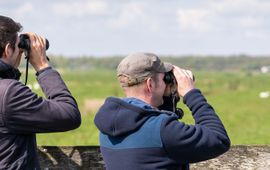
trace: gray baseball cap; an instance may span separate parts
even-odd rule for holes
[[[147,79],[149,77],[153,75],[153,73],[163,73],[171,71],[173,67],[173,65],[169,63],[165,63],[161,61],[157,55],[150,53],[134,53],[129,55],[122,60],[118,66],[117,71],[117,75],[121,85],[124,86],[132,86],[140,83]]]

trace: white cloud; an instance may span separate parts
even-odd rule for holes
[[[270,1],[260,0],[225,0],[218,3],[212,3],[211,8],[216,10],[217,14],[221,21],[226,22],[229,28],[238,32],[240,36],[250,39],[264,39],[269,34],[268,27],[270,23],[268,18],[270,14]],[[227,32],[229,30],[222,30]]]
[[[233,53],[238,52],[269,53],[269,48],[266,43],[269,42],[270,33],[269,29],[270,25],[270,0],[212,0],[180,1],[174,0],[170,1],[152,0],[120,0],[116,1],[110,0],[60,0],[54,1],[32,0],[11,1],[9,0],[0,0],[0,10],[2,13],[12,17],[17,21],[22,23],[26,31],[37,31],[47,37],[51,43],[50,52],[58,54],[70,55],[93,54],[101,55],[105,54],[118,54],[139,49],[146,50],[157,51],[164,54],[169,53],[208,53]],[[65,41],[67,36],[74,41]],[[81,41],[83,45],[76,45]]]
[[[206,32],[211,32],[214,30],[218,32],[228,32],[228,30],[248,30],[248,32],[256,31],[255,29],[261,30],[266,29],[269,24],[270,6],[270,1],[256,0],[223,0],[219,1],[213,0],[207,0],[198,7],[196,5],[177,9],[177,18],[180,30],[185,31],[194,31],[199,33]]]
[[[136,22],[140,21],[138,20],[143,20],[144,17],[145,19],[144,7],[142,4],[138,3],[129,3],[127,4],[122,6],[122,7],[118,16],[116,17],[114,17],[109,21],[111,26],[115,28],[123,28],[128,27],[131,23]]]
[[[106,14],[108,9],[107,3],[105,1],[101,0],[82,0],[80,1],[65,2],[54,3],[52,7],[53,12],[60,15],[67,17],[76,16],[81,17],[79,16],[92,15],[99,15]]]
[[[15,15],[22,17],[26,15],[27,14],[28,14],[33,11],[33,4],[29,2],[25,2],[27,3],[24,3],[20,6],[14,10]]]
[[[190,30],[188,31],[193,31],[195,30],[201,32],[210,31],[212,28],[211,23],[209,23],[207,19],[212,16],[211,15],[210,12],[204,9],[178,9],[177,14],[177,19],[180,29],[185,31]]]
[[[163,20],[162,21],[159,17],[160,13],[152,10],[148,8],[151,6],[151,2],[147,1],[133,1],[123,4],[119,5],[117,10],[114,10],[114,13],[111,15],[109,21],[108,19],[108,24],[111,28],[115,29],[130,30],[136,30],[136,32],[138,32],[151,33],[160,31],[160,24]]]
[[[253,28],[262,26],[263,24],[260,18],[251,17],[247,16],[248,17],[244,17],[239,20],[239,24],[243,27],[248,28]]]
[[[264,36],[268,34],[267,33],[263,31],[259,31],[249,30],[245,30],[247,31],[243,31],[243,33],[246,38],[250,38],[255,39],[253,38],[258,39],[262,39],[266,37]]]
[[[260,13],[265,12],[269,13],[270,9],[270,1],[266,0],[222,0],[220,1],[210,0],[208,1],[207,2],[207,6],[209,6],[211,8],[221,12],[238,12],[249,13],[258,12]]]

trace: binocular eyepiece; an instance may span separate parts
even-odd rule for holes
[[[169,84],[173,84],[175,80],[175,78],[171,70],[170,72],[166,72],[164,76],[163,81],[166,82],[164,83],[168,85]]]
[[[32,50],[31,49],[30,41],[30,37],[26,34],[22,34],[18,37],[20,38],[18,46],[19,48],[24,49],[28,51]],[[45,38],[46,42],[46,51],[49,47],[49,41],[46,39]]]

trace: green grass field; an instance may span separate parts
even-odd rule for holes
[[[270,75],[257,73],[215,72],[195,72],[196,80],[196,87],[202,90],[207,99],[214,108],[224,123],[233,144],[270,144],[270,122],[270,106],[269,104],[270,98],[260,98],[259,93],[263,91],[270,91]],[[61,72],[68,87],[77,100],[82,114],[82,125],[78,129],[71,131],[62,133],[38,134],[38,145],[98,145],[98,132],[93,122],[94,116],[99,104],[108,96],[116,96],[121,97],[123,94],[116,79],[115,71],[111,70],[65,70]],[[187,108],[180,101],[179,106],[185,110],[185,116],[181,121],[188,123],[193,123],[191,115]],[[35,81],[35,77],[31,74],[28,85],[32,85]],[[41,95],[40,89],[34,91]]]

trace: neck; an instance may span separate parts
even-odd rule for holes
[[[153,107],[155,107],[152,101],[152,98],[150,94],[149,96],[149,94],[137,91],[132,91],[134,92],[128,92],[126,93],[126,97],[131,98],[135,98],[139,99],[148,104],[152,106]]]

